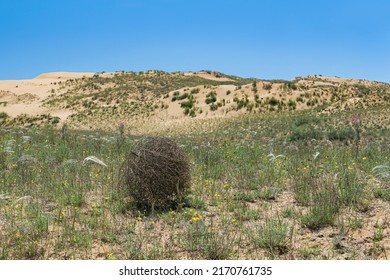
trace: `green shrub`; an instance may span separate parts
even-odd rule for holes
[[[175,100],[180,100],[178,101],[185,99],[189,96],[188,93],[184,93],[183,95],[179,95],[175,94],[178,92],[175,92],[173,97],[172,98],[172,102],[177,101]]]
[[[189,92],[192,94],[196,94],[200,92],[200,89],[198,88],[194,88],[196,89],[193,89]]]
[[[4,120],[9,118],[9,115],[5,112],[0,112],[0,119],[4,119]]]
[[[310,127],[296,128],[290,133],[289,138],[290,141],[306,140],[310,140],[313,139],[318,140],[322,138],[322,133],[313,127],[309,126]]]
[[[390,189],[382,188],[375,190],[374,195],[377,198],[379,198],[385,201],[390,201]]]
[[[278,250],[281,254],[286,251],[288,246],[288,225],[282,221],[278,219],[273,220],[267,219],[264,223],[254,230],[249,231],[249,237],[256,246],[266,249],[273,252]]]
[[[181,104],[180,104],[182,108],[191,108],[189,109],[193,108],[193,105],[194,103],[192,99],[190,100],[181,102]]]
[[[272,106],[277,106],[279,104],[279,100],[274,97],[271,97],[271,99],[269,99],[268,104]]]
[[[266,90],[271,90],[272,88],[272,84],[270,83],[264,83],[263,85],[263,89]]]
[[[249,103],[249,101],[247,97],[240,99],[239,99],[236,97],[232,100],[237,103],[237,110],[240,110],[242,108],[247,107],[247,106]]]
[[[218,109],[218,105],[215,103],[211,103],[210,106],[210,110],[212,111],[216,111]]]
[[[217,93],[214,91],[210,91],[206,96],[206,101],[205,99],[206,104],[210,104],[211,103],[216,102],[217,98]]]
[[[342,128],[338,129],[334,128],[330,130],[327,134],[327,138],[330,140],[337,140],[341,141],[346,140],[350,140],[354,139],[356,134],[353,128],[347,127],[349,128]]]
[[[306,115],[301,115],[295,120],[294,125],[298,127],[310,124],[319,124],[320,122],[320,118],[319,120],[316,116],[305,114]]]
[[[196,117],[196,113],[194,108],[192,108],[189,113],[190,116],[192,117]]]
[[[338,196],[334,189],[330,188],[327,188],[319,192],[314,195],[313,202],[310,208],[308,213],[301,217],[301,221],[302,225],[312,230],[315,230],[323,226],[333,225],[336,215],[339,210],[339,203]]]

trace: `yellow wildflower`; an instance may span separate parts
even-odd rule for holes
[[[191,222],[195,222],[200,220],[199,217],[192,217],[191,220]]]

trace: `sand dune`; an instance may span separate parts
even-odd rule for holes
[[[68,116],[72,112],[53,112],[41,106],[43,100],[53,93],[53,90],[57,90],[60,86],[59,82],[62,82],[71,79],[93,76],[94,73],[59,72],[58,72],[46,73],[29,80],[0,80],[0,111],[5,112],[12,117],[22,114],[36,115],[39,114],[47,114],[49,113],[53,116],[60,116],[58,117]]]
[[[36,80],[49,79],[59,80],[76,79],[84,77],[91,77],[96,73],[92,72],[53,72],[49,73],[44,73],[39,75],[32,80]]]
[[[144,126],[146,118],[150,123],[152,116],[157,119],[156,126],[173,122],[190,123],[191,117],[198,119],[233,116],[247,113],[310,109],[319,106],[323,106],[322,110],[329,113],[347,108],[364,108],[373,104],[387,104],[387,95],[390,91],[389,84],[335,77],[315,76],[299,77],[291,81],[275,80],[258,80],[254,84],[252,79],[239,78],[210,71],[171,73],[160,71],[147,71],[138,73],[127,73],[122,78],[108,79],[82,79],[94,77],[97,73],[99,77],[114,77],[118,72],[99,73],[87,72],[60,72],[44,73],[32,79],[0,81],[0,112],[5,112],[12,118],[22,114],[33,116],[44,114],[73,122],[77,128],[83,123],[87,124],[86,129],[94,127],[113,127],[117,121],[125,119],[134,124],[134,127]],[[171,88],[169,92],[164,92],[172,84],[178,87]],[[214,101],[210,101],[212,92],[216,95]],[[175,94],[181,99],[173,99]],[[68,92],[70,95],[61,95]],[[177,83],[182,80],[187,82]],[[190,80],[190,85],[185,84]],[[75,115],[68,119],[71,114]],[[198,77],[203,79],[192,79]]]

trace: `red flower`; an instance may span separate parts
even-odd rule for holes
[[[352,123],[357,124],[359,124],[361,121],[360,117],[357,115],[353,115],[351,119],[352,121]]]

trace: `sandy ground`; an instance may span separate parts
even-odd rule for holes
[[[53,116],[57,116],[64,119],[72,113],[71,111],[62,110],[54,111],[48,109],[41,106],[43,100],[52,94],[52,89],[56,90],[60,87],[59,82],[64,82],[69,79],[76,79],[84,77],[92,77],[95,73],[60,72],[59,72],[55,72],[51,73],[46,73],[29,80],[0,80],[0,111],[5,112],[12,117],[22,114],[36,115],[37,114],[47,114],[49,113]]]

